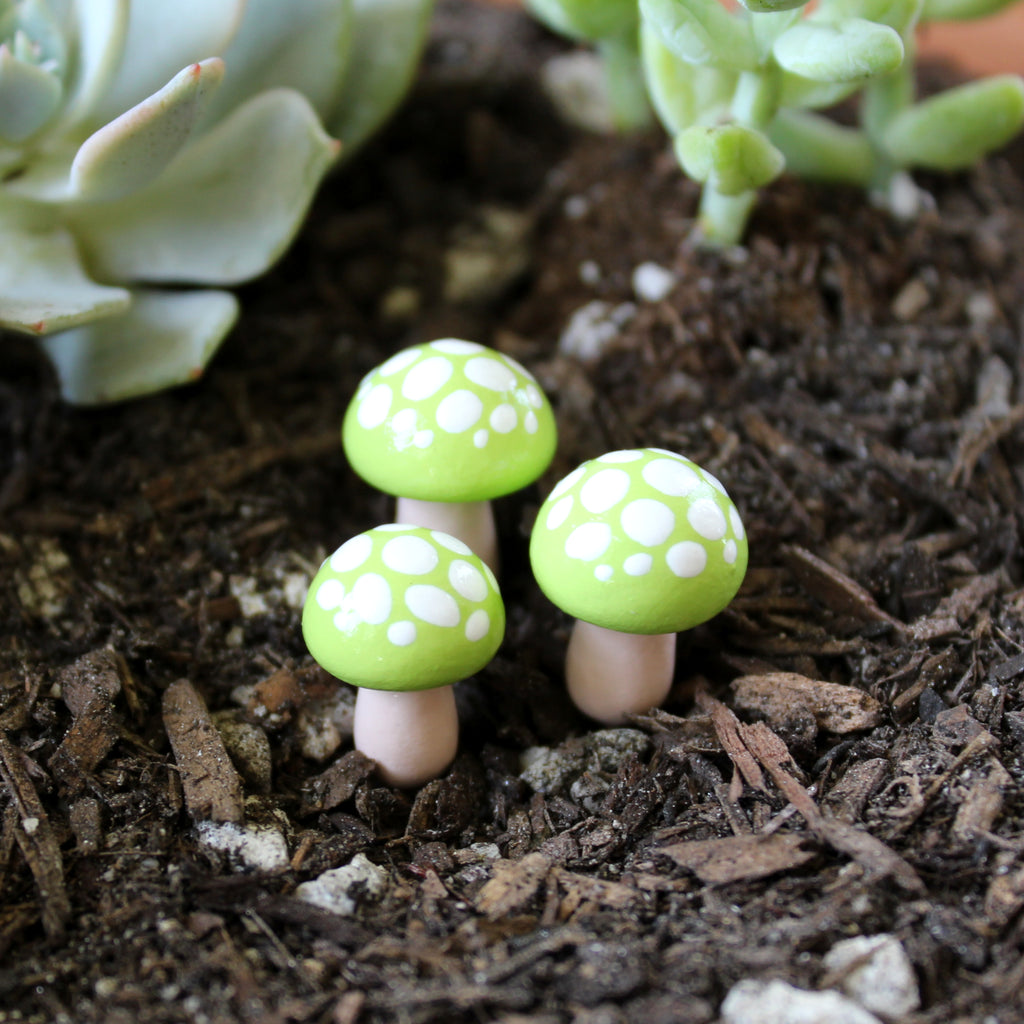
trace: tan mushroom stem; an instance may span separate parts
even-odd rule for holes
[[[624,724],[627,714],[644,712],[662,703],[671,688],[675,663],[676,637],[675,633],[648,635],[627,634],[578,620],[573,627],[566,658],[566,680],[569,693],[576,706],[587,715],[609,726]]]
[[[425,690],[401,692],[361,688],[357,694],[354,716],[355,748],[378,763],[380,776],[391,785],[402,788],[417,787],[441,774],[454,758],[458,744],[458,721],[452,685]]]
[[[441,531],[461,540],[498,575],[498,554],[497,535],[492,507],[490,501],[466,502],[434,502],[402,497],[398,497],[396,507],[396,522]]]

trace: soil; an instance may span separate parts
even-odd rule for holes
[[[962,176],[922,178],[936,209],[900,224],[853,192],[782,180],[764,193],[744,249],[703,252],[686,241],[697,198],[657,134],[625,140],[586,136],[561,125],[537,87],[539,62],[560,45],[517,12],[444,4],[421,79],[407,107],[373,146],[326,184],[296,245],[273,273],[242,290],[245,315],[201,382],[144,400],[95,411],[66,408],[31,342],[5,337],[0,365],[0,1020],[52,1022],[525,1022],[692,1024],[717,1020],[725,994],[741,979],[782,979],[807,991],[844,986],[824,956],[841,938],[892,934],[910,957],[922,1001],[906,1022],[1012,1022],[1024,1008],[1024,794],[1024,499],[1024,143]],[[459,758],[443,778],[409,794],[380,784],[346,732],[351,693],[312,664],[299,634],[297,610],[314,566],[350,535],[389,519],[391,505],[348,470],[337,443],[339,419],[362,374],[403,345],[449,335],[473,338],[516,356],[540,378],[558,411],[560,450],[542,481],[497,503],[509,630],[496,661],[457,689],[463,729]],[[609,732],[583,719],[565,698],[561,664],[570,621],[536,591],[525,559],[529,529],[542,496],[578,461],[638,444],[678,449],[721,477],[744,515],[752,556],[747,581],[730,610],[680,638],[676,682],[665,707]],[[336,913],[297,897],[297,886],[351,862],[359,878]],[[574,313],[596,300],[607,325],[597,350],[574,355],[562,334]],[[676,285],[659,301],[636,299],[632,272],[648,260],[674,273]]]

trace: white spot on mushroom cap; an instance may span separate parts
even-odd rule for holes
[[[448,394],[439,404],[436,412],[437,424],[446,432],[454,434],[463,432],[474,426],[479,420],[483,412],[483,403],[477,395],[466,389],[460,389]]]
[[[340,607],[343,601],[346,591],[345,585],[335,578],[328,578],[318,587],[315,597],[318,606],[326,611],[331,611]]]
[[[418,618],[432,625],[443,627],[455,627],[460,623],[461,615],[457,602],[451,594],[433,584],[415,584],[407,588],[404,597],[406,606]]]
[[[742,540],[745,535],[745,529],[738,511],[735,506],[730,506],[729,511],[729,519],[734,534],[738,540]]]
[[[401,351],[392,356],[377,368],[376,374],[382,377],[388,377],[403,370],[414,362],[422,354],[423,348],[416,346]]]
[[[448,534],[441,531],[431,531],[430,535],[435,542],[450,551],[464,556],[473,554],[471,548],[462,541]]]
[[[401,390],[403,397],[411,401],[422,401],[436,394],[450,379],[454,371],[452,363],[442,356],[433,356],[418,363],[410,369],[403,381]]]
[[[673,460],[659,458],[646,464],[641,471],[645,481],[657,490],[668,496],[684,496],[700,485],[701,480],[696,470],[683,463]]]
[[[612,566],[607,564],[600,564],[594,569],[594,574],[597,579],[602,582],[606,582],[611,579],[614,573],[614,570]]]
[[[364,429],[372,430],[381,425],[386,419],[391,406],[393,396],[391,388],[385,384],[377,384],[370,389],[358,406],[357,419],[359,423]]]
[[[607,453],[598,457],[595,461],[603,463],[627,463],[636,461],[643,457],[643,451],[630,449],[628,450],[620,450]]]
[[[517,382],[517,376],[515,372],[497,359],[488,355],[470,359],[463,368],[466,377],[478,386],[497,392],[507,392],[514,388]]]
[[[405,448],[414,441],[419,419],[417,412],[411,408],[405,408],[398,411],[392,416],[390,425],[394,438],[394,442],[399,449]]]
[[[737,543],[730,538],[723,547],[723,559],[727,564],[731,565],[736,562],[738,555],[738,548]]]
[[[431,342],[429,347],[446,354],[455,355],[469,355],[486,350],[483,346],[475,342],[460,339],[450,338],[438,340]]]
[[[722,494],[727,496],[727,492],[724,486],[721,482],[715,475],[704,469],[699,470],[707,482]]]
[[[543,396],[539,388],[532,384],[526,387],[525,392],[527,400],[534,409],[539,409],[543,406],[544,402]],[[523,369],[523,373],[529,376],[528,372]]]
[[[546,518],[545,525],[547,529],[554,530],[560,527],[566,520],[570,514],[574,504],[574,498],[570,495],[566,495],[558,500],[551,506]]]
[[[663,543],[668,539],[675,527],[675,515],[669,507],[657,499],[641,498],[630,502],[622,511],[620,519],[624,531],[633,540],[648,547],[654,547]]]
[[[473,438],[473,443],[476,448],[483,449],[487,444],[490,437],[490,433],[487,429],[481,428],[474,433]]]
[[[471,614],[467,620],[465,628],[465,635],[468,641],[475,642],[481,640],[489,633],[490,627],[490,618],[487,612],[483,609],[477,609]]]
[[[597,559],[606,551],[611,541],[612,533],[609,524],[600,522],[588,522],[576,527],[566,539],[564,549],[567,557],[588,561]]]
[[[332,554],[329,561],[330,569],[339,574],[358,568],[369,558],[373,548],[372,538],[366,534],[361,534],[347,541]]]
[[[528,434],[535,434],[539,429],[539,421],[535,413],[532,410],[527,412],[524,418],[524,427]]]
[[[580,492],[580,500],[584,507],[593,514],[601,514],[617,504],[626,494],[630,487],[630,477],[626,471],[619,469],[602,469],[588,479],[582,486]]]
[[[704,570],[707,564],[707,553],[704,547],[697,542],[688,540],[673,545],[666,554],[666,561],[670,570],[679,578],[693,578],[700,575]]]
[[[637,577],[647,575],[651,570],[653,564],[653,560],[651,555],[647,553],[636,553],[627,557],[623,564],[623,568],[627,575]]]
[[[710,541],[721,540],[725,536],[727,529],[727,524],[725,515],[717,503],[709,498],[700,498],[691,505],[687,512],[687,519],[694,530],[701,536]]]
[[[499,433],[505,434],[514,430],[518,422],[518,415],[516,409],[508,403],[503,403],[491,411],[489,419],[490,426]]]
[[[415,624],[408,620],[399,620],[389,625],[387,632],[388,639],[394,646],[403,647],[409,646],[415,642],[417,637],[417,629]]]
[[[404,535],[395,537],[387,541],[382,550],[382,559],[387,567],[396,572],[412,575],[424,575],[434,570],[439,562],[438,551],[425,539],[415,535]]]
[[[344,611],[353,612],[364,622],[375,625],[379,625],[387,621],[391,614],[392,606],[392,597],[389,582],[378,573],[369,572],[362,575],[357,579],[345,601]]]
[[[430,447],[433,442],[435,434],[432,430],[425,429],[416,432],[413,438],[413,442],[414,446],[422,450]]]
[[[481,572],[469,562],[457,558],[450,565],[448,575],[450,583],[454,590],[467,600],[480,603],[486,599],[488,592],[487,582]]]

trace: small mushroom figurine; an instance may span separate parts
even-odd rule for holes
[[[748,557],[747,539],[739,514],[718,479],[688,459],[660,448],[614,451],[579,466],[556,485],[540,509],[531,537],[530,556],[533,572],[542,590],[555,605],[576,618],[567,652],[566,681],[571,698],[584,713],[608,725],[621,724],[628,715],[659,705],[670,691],[675,665],[675,633],[698,625],[721,611],[732,599],[744,578]]]
[[[356,748],[378,763],[380,774],[391,785],[413,788],[439,775],[454,758],[458,743],[458,722],[452,684],[480,670],[494,657],[504,635],[505,613],[497,584],[489,568],[461,541],[439,531],[389,523],[350,538],[323,563],[310,585],[302,615],[302,633],[312,657],[328,672],[360,688],[355,705],[354,738]]]
[[[460,538],[496,571],[497,543],[491,500],[528,485],[540,476],[553,458],[557,432],[551,407],[535,379],[515,360],[471,341],[449,338],[403,349],[372,371],[361,382],[343,420],[342,439],[346,456],[357,474],[377,488],[398,498],[395,521],[441,530]]]

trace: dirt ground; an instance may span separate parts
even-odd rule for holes
[[[854,193],[783,180],[766,192],[743,250],[703,253],[685,241],[697,199],[657,135],[627,140],[581,136],[560,125],[536,87],[538,63],[558,45],[519,14],[451,3],[442,6],[423,76],[407,109],[372,147],[326,185],[294,250],[272,274],[243,290],[244,317],[204,378],[194,386],[106,410],[67,409],[30,341],[4,337],[0,376],[0,1022],[188,1022],[701,1024],[719,1019],[724,997],[739,981],[781,979],[804,990],[847,990],[855,968],[836,969],[828,951],[852,935],[891,935],[908,955],[921,1005],[900,1015],[912,1024],[1022,1020],[1024,975],[1024,698],[1024,143],[953,179],[923,177],[936,209],[901,225]],[[350,535],[389,519],[390,505],[348,470],[338,444],[339,419],[362,374],[403,345],[444,336],[472,337],[517,357],[543,382],[558,412],[559,454],[541,482],[498,503],[508,634],[495,662],[458,688],[463,744],[452,770],[414,794],[388,789],[350,747],[351,692],[313,665],[300,638],[298,610],[314,566]],[[532,516],[555,481],[584,458],[638,444],[678,449],[721,477],[745,518],[752,556],[747,581],[730,610],[680,638],[676,685],[664,708],[611,732],[582,719],[564,696],[562,661],[569,621],[535,589],[525,556]],[[297,887],[351,862],[346,905],[316,906]],[[637,299],[632,274],[648,260],[676,275],[665,299]],[[572,353],[583,318],[600,327],[597,349]]]

